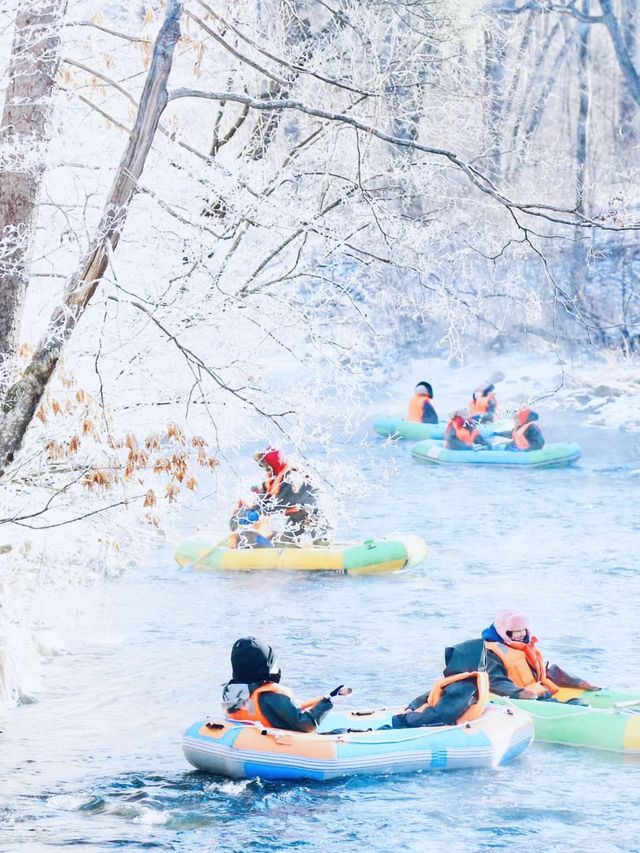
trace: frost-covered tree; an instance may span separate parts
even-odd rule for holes
[[[637,231],[633,77],[636,44],[618,5],[432,0],[339,0],[335,3],[289,0],[128,4],[81,0],[66,15],[49,151],[34,222],[30,267],[22,250],[23,341],[32,342],[4,360],[1,384],[10,387],[0,405],[0,496],[5,498],[0,531],[17,554],[22,530],[37,527],[100,531],[102,541],[138,537],[136,524],[171,525],[171,509],[214,470],[218,489],[230,492],[237,484],[225,454],[246,441],[282,440],[304,452],[316,441],[329,448],[319,472],[340,489],[358,488],[357,478],[332,479],[330,439],[337,424],[346,430],[363,416],[367,382],[387,370],[396,350],[411,344],[460,356],[468,342],[527,338],[634,348],[638,300],[632,249]],[[170,16],[181,19],[181,34],[169,63],[160,59]],[[3,163],[17,163],[17,140],[3,147]],[[624,69],[616,32],[620,32],[631,67]],[[70,533],[58,547],[67,555],[75,540]],[[624,102],[625,133],[618,133],[618,112]]]
[[[60,33],[67,5],[66,0],[19,0],[15,18],[13,41],[8,69],[3,111],[0,120],[0,360],[16,350],[29,274],[29,256],[33,241],[33,227],[50,136],[50,116],[60,49]]]

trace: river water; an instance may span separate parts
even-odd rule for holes
[[[535,744],[522,758],[497,770],[349,779],[320,785],[228,781],[191,771],[180,751],[180,734],[192,722],[218,710],[219,685],[228,677],[228,652],[236,637],[253,633],[274,645],[287,683],[302,697],[345,682],[354,688],[353,704],[362,708],[406,701],[428,687],[442,670],[444,645],[477,636],[499,608],[517,606],[529,611],[546,657],[600,684],[625,689],[640,688],[640,619],[639,518],[640,456],[637,438],[612,431],[575,429],[585,455],[577,467],[555,471],[472,470],[421,465],[411,459],[409,444],[346,447],[344,453],[376,479],[383,463],[392,473],[377,497],[355,501],[351,513],[357,538],[402,531],[423,534],[431,549],[423,566],[395,575],[374,577],[177,573],[169,547],[107,587],[85,594],[94,599],[72,633],[72,650],[49,664],[42,701],[0,714],[0,851],[82,850],[269,851],[291,850],[458,851],[640,851],[640,762],[609,754]],[[565,438],[551,424],[548,440]]]

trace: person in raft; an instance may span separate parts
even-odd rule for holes
[[[416,385],[413,396],[409,402],[408,411],[406,420],[419,423],[438,424],[438,416],[432,404],[433,394],[433,390],[431,384],[425,381],[421,381]]]
[[[316,491],[308,475],[288,463],[282,451],[270,446],[253,457],[266,472],[266,478],[259,487],[253,487],[258,497],[253,506],[248,507],[240,501],[230,520],[231,532],[230,543],[232,547],[271,547],[276,537],[268,528],[268,518],[273,515],[284,515],[286,527],[278,537],[278,544],[296,544],[301,536],[309,534],[316,543],[324,540],[328,527],[317,505]]]
[[[515,424],[510,436],[511,440],[505,445],[505,449],[513,450],[528,451],[542,449],[545,444],[545,440],[541,428],[536,422],[539,418],[538,413],[529,408],[523,408],[515,414]]]
[[[235,640],[231,652],[232,679],[223,687],[222,706],[228,719],[257,722],[265,726],[300,732],[314,732],[320,722],[340,697],[351,694],[351,690],[341,685],[330,693],[299,705],[290,690],[280,685],[281,671],[276,662],[272,647],[251,636]]]
[[[489,382],[484,382],[478,386],[472,395],[472,399],[469,405],[469,410],[471,417],[479,423],[485,423],[494,421],[497,405],[497,401],[495,391],[495,386]]]
[[[571,676],[556,665],[548,666],[537,646],[537,638],[531,634],[529,617],[517,609],[506,609],[498,612],[492,624],[482,632],[481,636],[487,653],[487,667],[491,691],[497,695],[520,699],[543,700],[552,700],[560,687],[570,687],[593,691],[600,689],[582,679]],[[588,704],[579,698],[567,700],[571,704]],[[471,640],[470,644],[479,642]]]
[[[464,410],[457,410],[452,416],[445,428],[445,448],[452,450],[470,450],[491,449],[491,444],[481,435],[476,423],[470,418],[469,413]]]
[[[449,647],[445,649],[445,667],[442,678],[430,690],[410,702],[403,712],[392,717],[392,728],[409,728],[431,726],[453,725],[470,722],[480,717],[485,709],[489,700],[489,678],[486,669],[486,653],[482,642],[470,641],[476,645],[472,648]]]

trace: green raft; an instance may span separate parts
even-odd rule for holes
[[[558,702],[511,699],[492,695],[492,702],[511,705],[527,712],[533,720],[536,740],[543,742],[590,748],[632,755],[640,755],[640,695],[605,690],[589,691],[571,688],[561,688],[556,695]],[[582,706],[561,704],[575,697],[589,701],[589,706]]]
[[[338,544],[327,546],[233,549],[228,547],[227,538],[203,535],[189,538],[179,543],[174,553],[175,558],[180,566],[208,572],[279,570],[292,571],[325,571],[353,575],[395,572],[421,563],[426,558],[427,546],[421,537],[410,534],[404,534],[387,539],[369,540],[359,544]]]

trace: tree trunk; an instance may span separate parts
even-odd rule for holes
[[[182,6],[179,0],[169,0],[165,19],[155,42],[153,56],[128,144],[115,176],[98,229],[87,256],[66,287],[61,305],[55,309],[34,355],[23,375],[7,392],[0,405],[0,477],[19,449],[61,355],[65,343],[71,336],[95,291],[107,267],[109,246],[112,251],[117,246],[125,224],[130,203],[138,180],[143,170],[159,121],[168,99],[167,84],[173,61],[174,50],[180,35],[180,21]]]
[[[299,4],[299,0],[293,3],[280,2],[280,11],[286,22],[286,44],[291,50],[292,68],[283,74],[287,87],[273,82],[262,96],[266,100],[287,99],[300,74],[297,68],[304,67],[325,38],[335,31],[336,25],[342,25],[339,16],[335,15],[323,30],[315,36],[308,20],[304,17],[305,3]],[[254,160],[260,160],[264,158],[272,143],[278,129],[282,116],[282,111],[276,110],[259,113],[244,151],[245,156]]]
[[[495,181],[500,179],[503,171],[502,162],[503,146],[502,141],[505,95],[507,88],[505,77],[508,44],[507,35],[513,25],[511,21],[506,22],[500,14],[496,13],[491,22],[491,27],[485,30],[484,38],[485,56],[484,69],[485,101],[485,123],[487,134],[487,170],[490,178]]]
[[[579,96],[576,143],[576,210],[580,213],[584,213],[584,201],[585,173],[587,164],[588,132],[588,124],[590,105],[589,66],[589,46],[590,24],[581,22],[579,31],[578,52],[578,74]]]
[[[0,169],[0,361],[16,350],[28,279],[29,259],[37,204],[50,138],[49,119],[52,107],[52,96],[59,59],[61,29],[68,0],[22,0],[18,6],[3,115],[0,121],[0,145],[13,153],[13,159],[8,158],[8,165]]]
[[[630,144],[635,142],[637,138],[638,120],[638,106],[630,95],[628,87],[625,83],[620,94],[620,118],[619,125],[623,142]],[[637,49],[637,19],[638,15],[637,0],[621,0],[621,18],[624,24],[623,33],[623,38],[626,50],[633,63],[635,61]]]
[[[640,77],[629,52],[618,20],[614,14],[611,0],[599,0],[602,13],[602,21],[607,28],[618,63],[627,85],[629,94],[635,103],[636,107],[640,107]]]
[[[589,42],[591,27],[589,23],[584,22],[579,24],[577,65],[578,85],[578,111],[576,129],[575,158],[576,163],[575,186],[575,210],[581,214],[585,214],[585,185],[588,151],[588,127],[590,107],[589,54]],[[577,301],[577,306],[582,314],[584,305],[586,277],[586,255],[588,247],[580,228],[576,228],[571,261],[571,294]],[[582,10],[586,17],[588,13],[588,0],[583,0]]]

